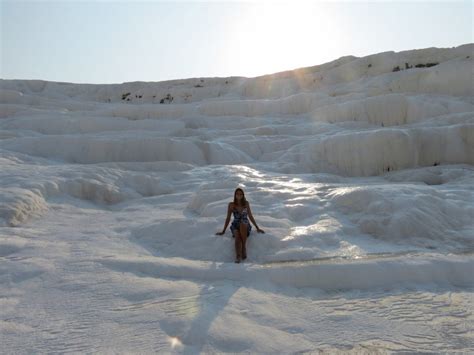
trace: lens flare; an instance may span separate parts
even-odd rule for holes
[[[178,348],[182,346],[182,343],[178,337],[169,337],[169,339],[171,346],[172,349]]]

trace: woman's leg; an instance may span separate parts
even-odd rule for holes
[[[236,257],[236,262],[240,262],[242,255],[242,241],[241,236],[239,230],[234,230],[235,245]]]
[[[244,223],[241,223],[239,228],[240,234],[242,241],[242,259],[245,260],[247,256],[246,251],[246,244],[248,229],[248,224]]]

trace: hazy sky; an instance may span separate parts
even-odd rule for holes
[[[269,2],[225,2],[103,1],[43,1],[1,0],[1,48],[0,77],[4,79],[38,79],[82,83],[118,83],[130,81],[156,81],[194,77],[229,76],[254,76],[324,63],[346,55],[364,56],[385,51],[398,51],[430,47],[451,47],[473,42],[473,5],[472,1],[364,2],[360,1],[330,2],[313,1]]]

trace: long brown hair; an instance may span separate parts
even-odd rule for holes
[[[236,194],[238,191],[242,192],[243,196],[241,202],[243,207],[246,207],[247,203],[247,200],[246,200],[244,191],[240,188],[236,188],[236,190],[234,192],[234,205],[239,205],[236,196]]]

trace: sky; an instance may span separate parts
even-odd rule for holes
[[[245,2],[163,1],[84,1],[74,0],[48,1],[0,0],[1,44],[0,79],[39,79],[52,81],[103,84],[136,81],[157,81],[201,77],[255,76],[325,63],[347,55],[362,56],[388,51],[399,51],[432,47],[453,47],[473,42],[473,1],[404,1],[400,2],[388,1],[294,1],[288,2],[250,1]]]

